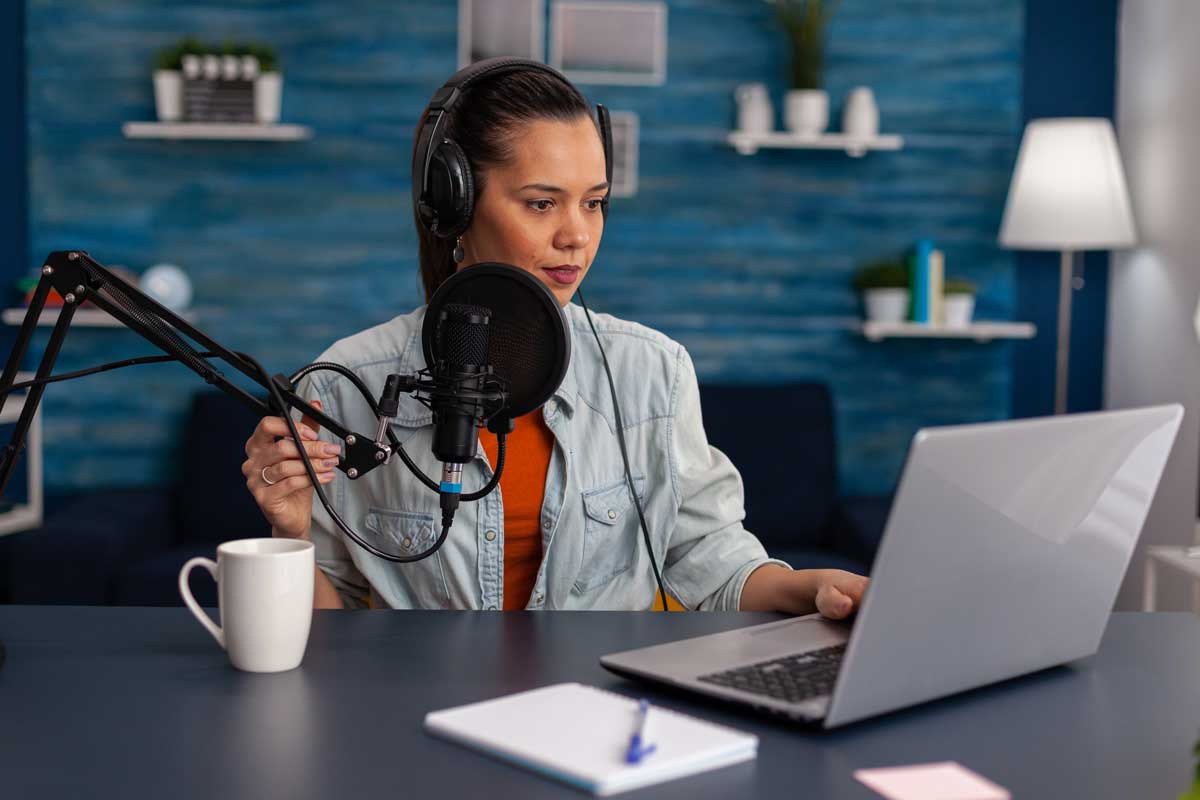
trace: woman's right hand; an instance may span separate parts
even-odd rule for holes
[[[245,446],[247,458],[241,467],[248,488],[272,528],[273,536],[308,539],[311,522],[313,489],[298,450],[286,422],[282,417],[270,416],[261,419]],[[303,417],[298,427],[306,451],[321,483],[333,481],[340,451],[339,445],[318,441],[319,424],[307,417]],[[321,403],[314,399],[311,405],[320,411]]]

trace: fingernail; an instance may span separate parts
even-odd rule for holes
[[[302,438],[309,440],[318,440],[318,434],[306,425],[301,425],[300,430]]]
[[[322,452],[327,455],[337,455],[341,453],[341,448],[339,445],[331,443],[325,443],[322,447]]]
[[[333,480],[335,476],[335,473],[331,472],[319,474],[317,479],[322,483],[327,483]]]
[[[339,461],[335,457],[334,459],[327,459],[323,461],[323,465],[327,468],[331,469],[337,467]]]

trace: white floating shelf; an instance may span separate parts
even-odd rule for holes
[[[123,323],[114,318],[105,311],[98,308],[81,308],[76,310],[72,320],[72,326],[93,327],[124,327]],[[20,326],[23,322],[27,312],[27,308],[11,308],[3,310],[1,317],[4,324],[12,326]],[[60,308],[44,308],[38,318],[37,325],[42,326],[52,326],[56,324],[58,319]],[[179,315],[189,322],[194,321],[194,314],[190,312],[184,312]]]
[[[123,136],[130,139],[211,140],[299,141],[311,138],[312,130],[307,126],[291,124],[218,123],[184,122],[173,123],[151,122],[127,122],[122,125]]]
[[[994,339],[1032,339],[1036,333],[1036,327],[1033,323],[1017,322],[977,322],[965,327],[950,327],[911,322],[887,322],[867,321],[862,324],[862,333],[869,341],[877,341],[891,337],[924,338],[967,338],[982,342]]]
[[[869,150],[900,150],[903,146],[903,137],[899,135],[882,135],[866,138],[839,133],[827,133],[814,136],[804,136],[786,132],[772,132],[763,134],[734,131],[727,136],[726,141],[742,155],[751,155],[761,148],[843,150],[851,157],[861,157]]]

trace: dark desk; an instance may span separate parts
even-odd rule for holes
[[[1193,765],[1191,750],[1200,730],[1200,624],[1186,614],[1116,614],[1098,657],[828,733],[803,731],[742,711],[628,683],[601,670],[600,653],[772,619],[760,614],[365,612],[318,612],[303,665],[289,674],[255,675],[236,672],[209,636],[183,608],[159,609],[0,606],[0,636],[8,646],[8,661],[0,671],[0,796],[8,798],[91,797],[154,798],[506,798],[581,797],[585,794],[423,733],[425,712],[569,679],[627,692],[760,735],[758,761],[623,795],[655,798],[748,797],[877,798],[851,777],[856,768],[956,759],[1010,789],[1015,798],[1175,798],[1189,783]]]

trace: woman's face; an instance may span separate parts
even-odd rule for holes
[[[603,230],[601,202],[607,191],[604,152],[597,130],[590,117],[582,116],[572,122],[541,120],[525,124],[513,137],[514,158],[506,165],[486,169],[486,186],[477,198],[472,223],[461,238],[465,257],[459,269],[478,262],[505,262],[531,273],[548,287],[562,306],[567,304],[589,269],[597,251]]]

